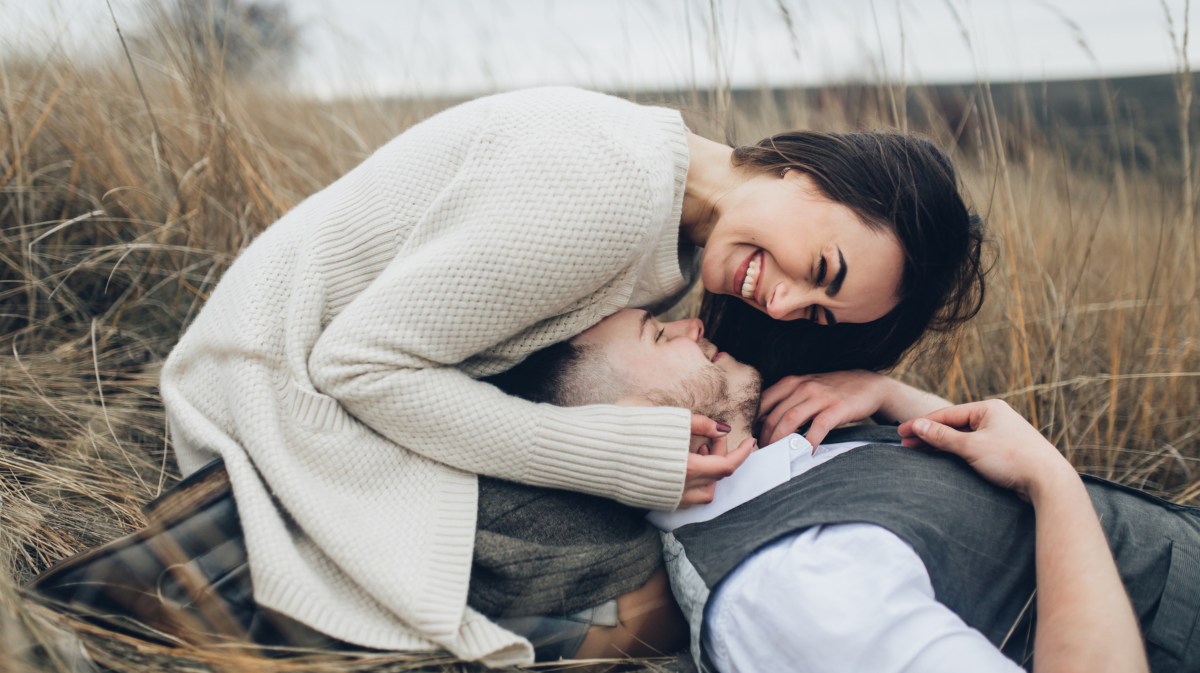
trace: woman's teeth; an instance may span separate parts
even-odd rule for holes
[[[762,256],[761,252],[756,254],[751,260],[748,266],[744,280],[741,289],[741,296],[746,299],[753,299],[753,292],[757,284],[758,275],[760,271]]]

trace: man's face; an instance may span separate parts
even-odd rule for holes
[[[739,362],[703,338],[703,324],[697,319],[661,322],[644,310],[624,309],[612,315],[573,339],[573,344],[598,348],[627,389],[627,397],[639,398],[651,404],[685,407],[719,421],[750,423],[756,410],[762,380],[755,369]]]

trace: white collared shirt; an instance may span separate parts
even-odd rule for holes
[[[685,615],[698,616],[703,609],[705,641],[715,666],[723,673],[792,671],[886,673],[946,672],[1015,673],[1023,670],[1003,655],[984,637],[936,599],[926,568],[917,553],[894,533],[869,523],[817,526],[786,536],[754,553],[734,570],[703,605],[695,605],[706,592],[686,590],[699,579],[690,568],[671,580]],[[865,444],[860,442],[820,446],[815,454],[804,437],[793,435],[755,452],[735,474],[719,483],[713,503],[674,513],[650,515],[651,521],[669,534],[669,548],[678,548],[669,531],[687,523],[711,519],[838,455]],[[674,576],[679,564],[667,564]]]

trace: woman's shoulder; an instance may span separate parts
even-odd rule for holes
[[[643,106],[623,98],[597,91],[569,86],[543,86],[515,90],[491,95],[474,101],[499,110],[508,110],[516,112],[559,114],[566,112],[588,115],[631,111]]]
[[[686,139],[687,130],[678,111],[668,108],[640,104],[614,95],[574,87],[557,86],[525,89],[494,95],[482,100],[490,109],[490,129],[497,134],[507,135],[589,139],[632,154],[652,154],[649,149]]]

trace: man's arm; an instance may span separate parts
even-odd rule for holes
[[[1038,614],[1034,659],[1034,673],[1074,671],[1135,673],[1148,670],[1147,659],[1134,613],[1093,507],[1078,474],[1058,450],[1004,402],[992,400],[947,408],[899,426],[906,446],[927,445],[956,454],[993,483],[1014,490],[1034,506],[1036,521],[1036,567],[1038,587]]]

